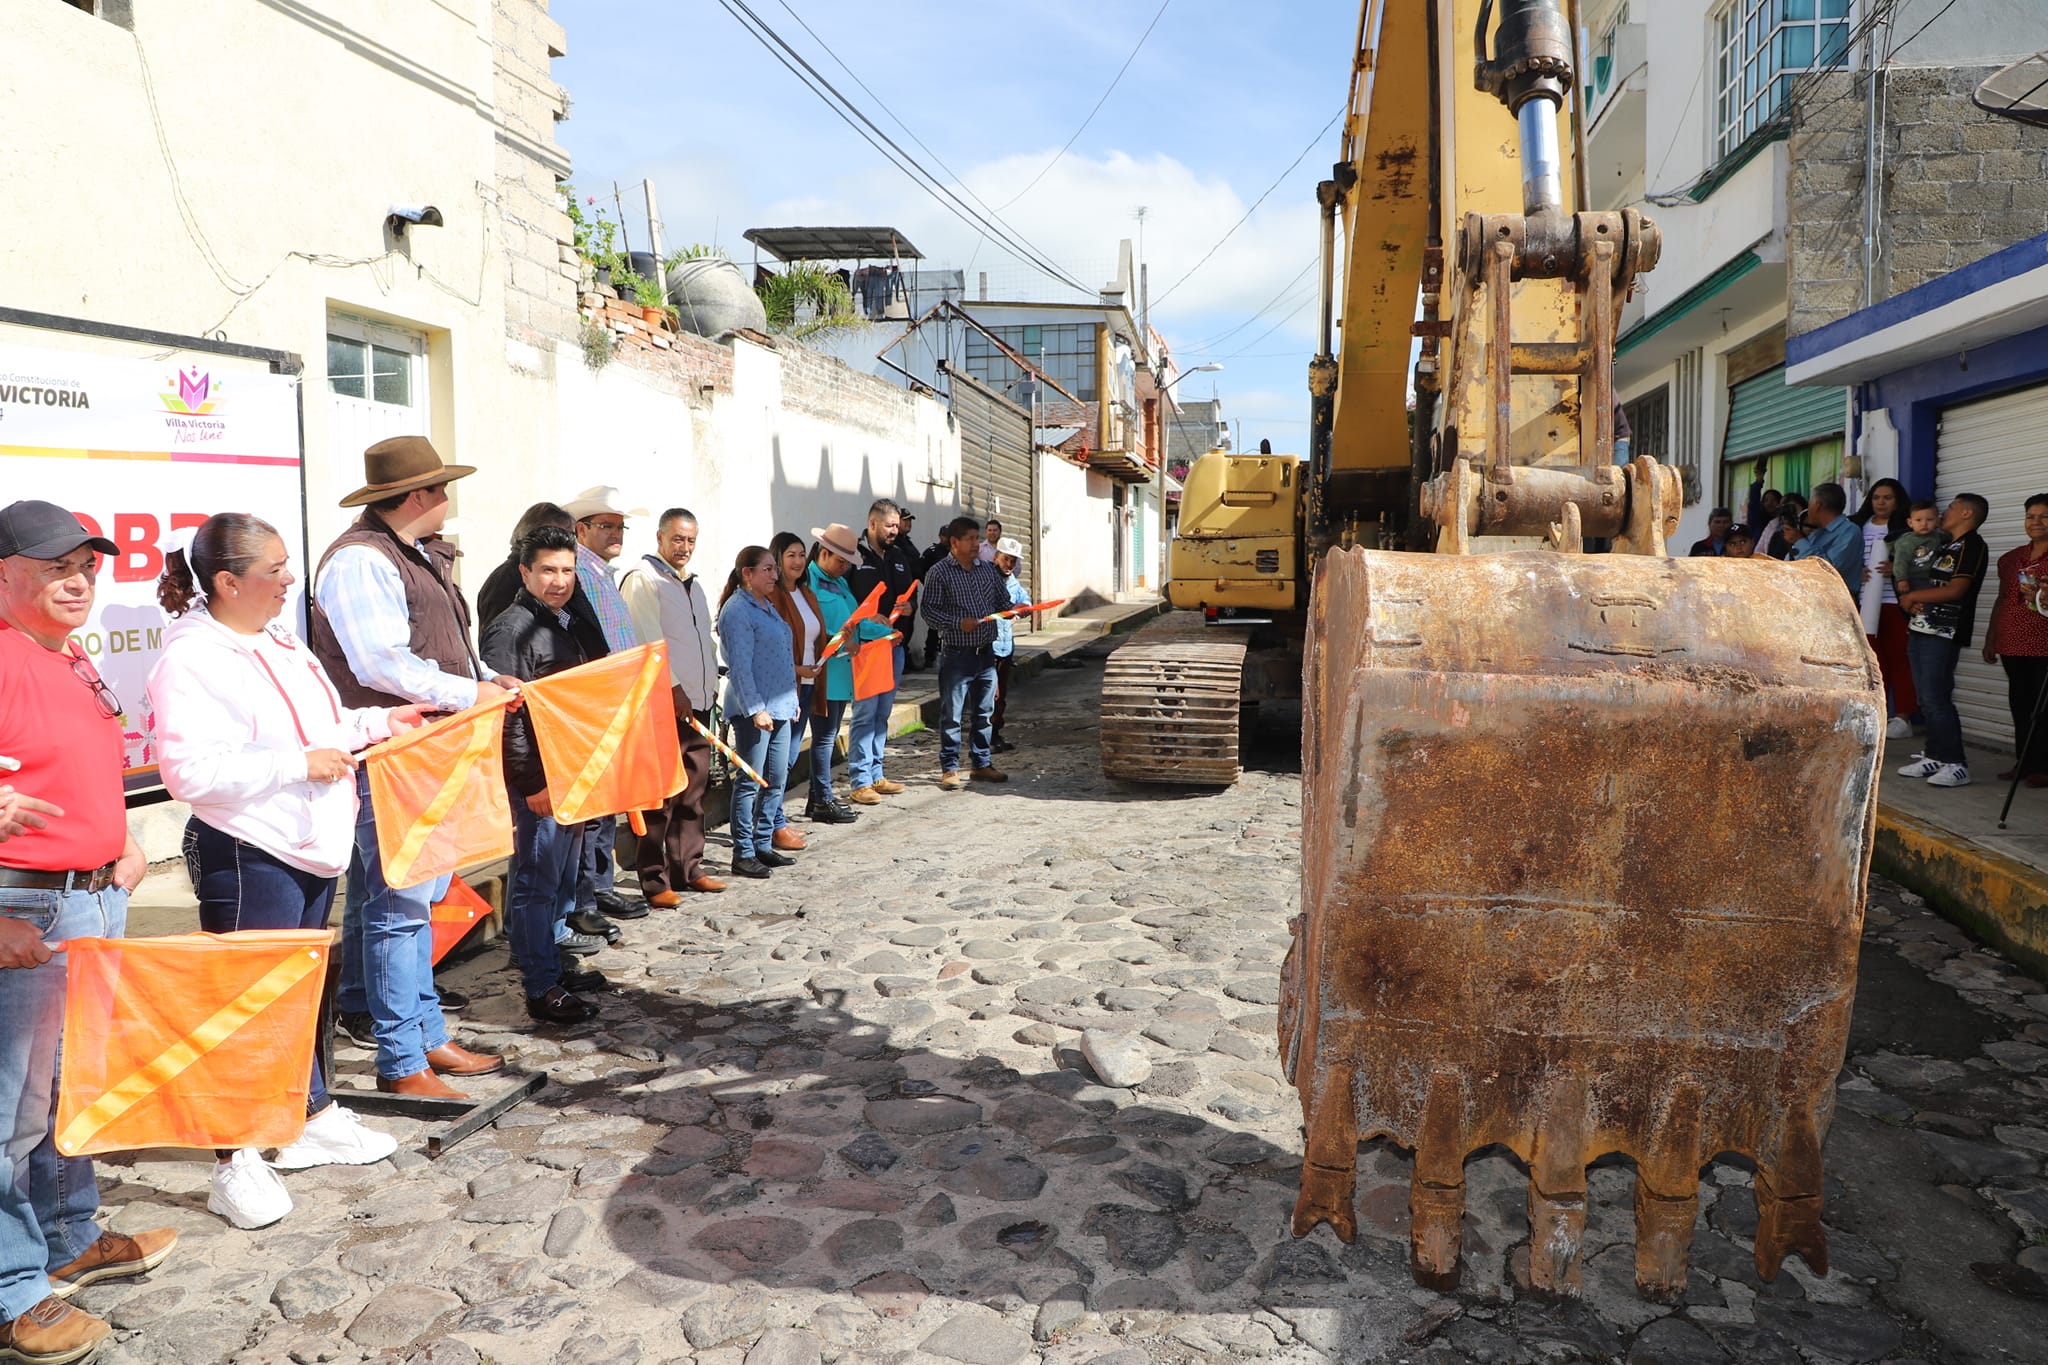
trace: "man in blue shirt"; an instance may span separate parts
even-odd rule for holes
[[[1809,534],[1794,547],[1791,557],[1796,560],[1818,557],[1826,559],[1840,574],[1853,600],[1859,595],[1864,567],[1864,547],[1862,529],[1845,515],[1846,495],[1839,483],[1827,482],[1815,486],[1806,516]]]

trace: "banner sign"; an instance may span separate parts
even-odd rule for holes
[[[167,619],[155,600],[165,541],[175,529],[199,525],[217,511],[249,512],[278,527],[302,581],[306,571],[297,379],[189,351],[155,362],[73,351],[0,345],[0,501],[43,499],[73,511],[88,529],[113,541],[121,551],[101,563],[93,615],[74,638],[125,706],[127,788],[131,792],[157,787],[154,720],[148,713],[144,682],[161,649]],[[296,631],[302,607],[296,590],[283,619]]]

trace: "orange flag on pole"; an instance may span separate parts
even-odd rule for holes
[[[445,897],[431,907],[432,962],[437,965],[480,921],[492,914],[492,907],[458,874],[452,878],[449,890]]]
[[[638,646],[523,685],[522,691],[545,773],[556,820],[564,825],[656,808],[686,785],[687,778],[676,736],[666,644]]]
[[[508,695],[388,740],[364,752],[385,882],[393,888],[409,887],[512,854],[514,839],[502,761],[502,714],[514,698]]]
[[[318,1008],[333,936],[330,931],[280,930],[125,939],[77,938],[66,941],[66,1013],[54,1144],[66,1156],[151,1147],[231,1148],[279,1146],[296,1140],[304,1129]]]
[[[504,713],[513,696],[504,696],[378,744],[361,755],[371,769],[371,810],[377,814],[377,847],[387,886],[413,886],[512,855],[512,807],[508,803],[504,765]]]
[[[820,653],[817,662],[822,667],[841,647],[861,620],[879,617],[879,600],[885,585],[878,582],[865,599],[828,641]]]

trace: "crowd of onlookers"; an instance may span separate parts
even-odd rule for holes
[[[1949,789],[1972,781],[1954,697],[1957,664],[1976,638],[1978,596],[1995,571],[1980,530],[1989,516],[1989,501],[1974,493],[1957,494],[1944,505],[1912,498],[1895,478],[1875,480],[1855,513],[1848,513],[1844,488],[1830,481],[1814,486],[1810,499],[1764,487],[1767,465],[1761,462],[1741,521],[1727,507],[1712,509],[1708,536],[1692,545],[1690,555],[1824,560],[1836,570],[1861,611],[1886,689],[1888,739],[1907,739],[1920,729],[1925,743],[1897,773]],[[1983,661],[2003,665],[2017,758],[1997,779],[2048,787],[2048,736],[2033,737],[2048,669],[2048,494],[2036,494],[2025,501],[2024,542],[1999,555],[1995,565],[1996,588],[1981,647]]]
[[[447,714],[504,702],[503,765],[515,835],[503,917],[531,1017],[570,1024],[594,1012],[582,995],[605,983],[583,960],[622,938],[620,923],[788,866],[808,842],[784,812],[783,794],[796,754],[809,753],[806,816],[814,826],[848,824],[907,788],[886,773],[896,691],[907,668],[938,664],[940,788],[1003,780],[1000,697],[1014,646],[1010,611],[1029,602],[1016,576],[1023,550],[994,523],[957,518],[923,551],[910,538],[912,515],[886,498],[871,504],[862,531],[837,523],[746,547],[712,591],[692,569],[698,520],[679,506],[656,518],[657,553],[618,564],[629,516],[609,486],[528,509],[471,608],[455,579],[447,486],[475,470],[445,463],[425,438],[399,436],[365,451],[365,483],[341,504],[363,510],[313,565],[303,640],[279,622],[298,577],[278,530],[250,514],[220,513],[168,545],[157,598],[172,620],[147,685],[164,787],[192,809],[183,847],[205,931],[325,928],[346,873],[337,981],[321,1015],[373,1048],[380,1091],[457,1099],[445,1078],[492,1074],[505,1062],[452,1040],[443,1008],[463,1002],[435,982],[431,912],[451,883],[388,885],[363,750]],[[64,1301],[80,1285],[152,1269],[172,1250],[175,1232],[101,1233],[92,1162],[59,1155],[51,1132],[64,993],[63,939],[123,935],[129,894],[148,869],[125,821],[123,706],[74,641],[92,612],[100,557],[117,551],[62,507],[22,500],[0,509],[0,1124],[17,1177],[0,1189],[0,1359],[75,1361],[92,1352],[110,1328]],[[630,856],[640,895],[617,889],[616,817],[566,825],[554,819],[545,765],[518,697],[521,685],[640,644],[664,644],[685,787],[652,811]],[[267,1159],[250,1147],[216,1152],[207,1207],[240,1228],[268,1226],[292,1208],[280,1170],[380,1161],[397,1146],[335,1101],[315,1060],[303,1134]],[[732,755],[730,868],[706,863],[705,810],[715,743]],[[905,643],[920,624],[930,632],[923,660],[912,659]]]

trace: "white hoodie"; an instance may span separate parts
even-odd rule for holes
[[[308,782],[305,752],[323,747],[353,752],[390,736],[387,710],[345,707],[310,650],[278,626],[251,637],[218,624],[200,604],[169,626],[162,655],[146,681],[155,718],[161,776],[172,798],[187,802],[203,823],[314,875],[339,876],[350,862],[357,811],[356,782]]]

